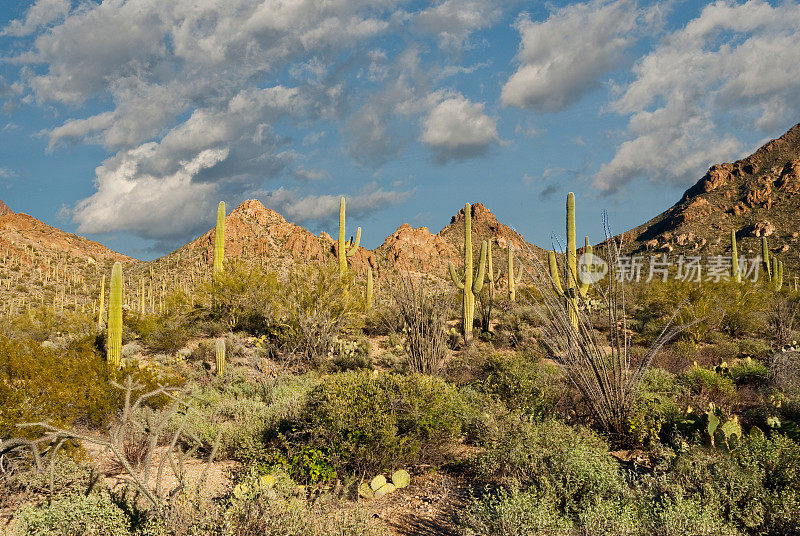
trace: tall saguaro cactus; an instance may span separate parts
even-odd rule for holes
[[[452,262],[448,263],[451,279],[458,289],[462,291],[462,330],[465,342],[471,342],[474,319],[475,294],[481,292],[485,277],[485,270],[487,251],[487,241],[482,241],[480,256],[477,271],[473,270],[472,238],[471,227],[471,204],[466,204],[464,209],[465,215],[465,234],[464,265],[465,269],[463,280],[459,280]]]
[[[549,252],[548,257],[550,274],[554,290],[565,298],[570,320],[574,326],[578,327],[578,320],[577,311],[579,298],[587,298],[589,282],[578,282],[576,234],[575,223],[575,200],[574,193],[570,192],[567,197],[566,208],[566,226],[567,236],[565,285],[563,288],[560,280],[556,258],[554,251]],[[587,265],[591,264],[593,253],[588,237],[585,237],[585,260]]]
[[[107,339],[107,360],[112,366],[119,367],[121,362],[122,330],[123,276],[121,263],[118,261],[113,264],[110,286]]]
[[[105,294],[105,282],[106,278],[105,274],[101,276],[100,292],[99,297],[98,320],[98,328],[102,329],[103,322],[103,318]]]
[[[216,376],[222,376],[224,373],[225,366],[226,350],[225,339],[219,338],[215,341]]]
[[[736,236],[736,230],[732,228],[731,233],[731,264],[732,276],[737,283],[741,283],[741,275],[738,257],[738,252]]]
[[[226,213],[225,202],[221,201],[218,206],[217,217],[214,241],[214,246],[213,273],[215,277],[223,272],[225,249],[225,221]]]
[[[358,249],[360,243],[361,231],[361,227],[357,228],[356,238],[354,242],[345,240],[346,226],[346,204],[345,197],[340,198],[339,217],[339,228],[337,253],[340,273],[345,274],[347,270],[347,257],[353,256]]]
[[[770,252],[766,236],[762,236],[762,264],[763,272],[769,282],[772,280],[772,273],[770,265]]]

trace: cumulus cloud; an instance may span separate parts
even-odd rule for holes
[[[528,108],[541,112],[556,112],[567,107],[598,86],[601,76],[620,66],[625,52],[637,41],[637,26],[653,20],[653,11],[647,12],[638,9],[636,0],[593,0],[586,3],[571,5],[555,10],[544,22],[535,22],[526,17],[519,18],[515,25],[521,36],[520,50],[517,57],[519,67],[502,88],[501,99],[505,105]]]
[[[341,195],[302,195],[296,190],[281,188],[267,192],[261,192],[260,196],[266,206],[278,212],[293,222],[305,225],[316,222],[330,223],[338,214]],[[372,185],[358,194],[346,197],[348,215],[357,218],[362,218],[370,215],[388,206],[403,203],[413,195],[414,190],[384,190]]]
[[[418,13],[415,18],[415,22],[418,28],[437,35],[443,48],[459,49],[473,32],[491,25],[500,17],[502,10],[499,5],[500,3],[493,0],[445,0]]]
[[[725,133],[733,125],[744,125],[775,135],[795,123],[800,112],[800,72],[787,66],[800,64],[800,4],[789,3],[773,6],[762,0],[751,0],[743,4],[717,2],[704,8],[698,17],[683,28],[669,34],[633,67],[635,76],[612,106],[613,110],[630,116],[625,141],[620,144],[612,160],[603,165],[592,181],[597,188],[612,191],[640,176],[685,187],[696,181],[710,164],[741,156],[743,144],[734,137]]]
[[[5,35],[21,37],[29,35],[33,33],[38,29],[65,18],[69,12],[70,8],[70,0],[38,0],[27,9],[24,19],[12,20],[0,33],[0,35]]]
[[[496,125],[494,120],[484,113],[484,105],[480,103],[473,103],[461,95],[445,99],[434,107],[424,120],[421,140],[433,150],[435,162],[442,164],[452,160],[467,159],[487,152],[492,144],[499,141]]]

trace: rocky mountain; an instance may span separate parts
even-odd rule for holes
[[[796,268],[800,265],[798,254],[800,231],[800,123],[781,136],[768,142],[751,155],[735,162],[713,165],[699,181],[685,192],[680,200],[668,210],[645,223],[623,234],[623,248],[626,252],[649,255],[656,254],[730,255],[730,231],[736,231],[740,255],[755,256],[761,252],[761,236],[767,236],[771,250],[789,266]]]
[[[226,218],[226,257],[264,265],[274,270],[285,271],[295,263],[333,261],[336,257],[337,241],[325,232],[317,236],[304,228],[288,221],[275,211],[267,208],[258,200],[247,200],[231,211]],[[370,265],[378,275],[388,272],[425,273],[443,278],[447,277],[447,263],[452,262],[459,268],[463,263],[462,256],[464,236],[464,212],[462,208],[438,234],[434,234],[426,227],[413,228],[407,223],[402,225],[373,251],[360,247],[349,263],[357,273],[363,274]],[[518,257],[526,258],[539,249],[526,242],[523,237],[501,222],[483,204],[477,203],[472,206],[474,250],[477,257],[482,239],[493,238],[493,258],[495,269],[505,274],[507,261],[506,246],[513,242]],[[210,230],[181,248],[151,263],[157,269],[176,265],[209,267],[213,261],[214,229]]]

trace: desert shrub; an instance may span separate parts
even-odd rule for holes
[[[139,334],[141,343],[153,351],[173,354],[185,346],[192,335],[192,329],[186,318],[178,314],[169,314],[161,316],[149,315],[132,315],[126,319],[133,330]],[[138,322],[134,324],[134,319],[138,316]]]
[[[334,372],[364,369],[372,370],[374,367],[370,354],[371,350],[371,345],[366,339],[352,340],[344,340],[336,338],[333,342],[333,353],[330,365]]]
[[[693,366],[677,375],[680,384],[685,387],[696,405],[707,405],[708,402],[714,402],[720,405],[725,405],[735,394],[735,388],[734,383],[730,376],[718,373],[713,370],[704,368],[699,366]]]
[[[447,446],[460,439],[462,428],[458,391],[442,379],[419,375],[377,374],[351,371],[325,377],[309,394],[302,424],[297,427],[300,432],[297,438],[321,449],[329,449],[331,462],[334,467],[360,472],[373,473],[386,469],[421,462],[436,462],[445,457]]]
[[[494,395],[511,409],[518,409],[525,413],[541,418],[552,413],[556,403],[563,393],[565,386],[559,369],[554,365],[544,363],[537,354],[529,352],[518,352],[512,355],[496,354],[488,358],[483,367],[484,378],[478,385],[484,392]]]
[[[729,372],[731,377],[736,385],[762,385],[768,380],[770,371],[768,367],[759,361],[748,358],[736,362],[730,367]]]
[[[21,527],[20,534],[26,536],[126,536],[130,535],[129,522],[125,514],[111,499],[107,493],[102,493],[86,495],[80,494],[60,496],[45,505],[22,508],[16,516]]]
[[[395,301],[401,329],[405,338],[405,349],[408,355],[409,366],[412,371],[425,374],[430,374],[438,372],[447,354],[447,334],[446,327],[447,317],[443,298],[426,290],[425,281],[415,281],[409,278],[404,278],[393,289],[393,297]]]
[[[185,416],[177,416],[175,426],[182,423],[187,434],[197,437],[209,448],[219,436],[218,459],[255,460],[263,459],[267,442],[283,422],[296,421],[300,417],[306,395],[317,381],[310,376],[287,376],[266,380],[261,385],[246,378],[245,373],[237,374],[233,368],[226,382],[219,385],[195,386],[195,393]]]
[[[472,500],[458,517],[460,534],[467,536],[570,536],[575,534],[572,521],[560,512],[551,498],[536,491],[521,492],[515,488],[508,491],[502,490],[495,495]]]
[[[257,266],[249,265],[234,258],[226,261],[224,271],[198,287],[199,295],[199,309],[211,328],[218,322],[216,330],[228,331],[241,330],[256,334],[264,334],[269,332],[274,322],[276,303],[276,297],[280,295],[277,275],[263,270]]]
[[[19,436],[33,437],[37,435],[33,429],[17,429],[16,424],[46,421],[58,425],[84,424],[94,426],[102,426],[123,404],[123,393],[112,385],[129,375],[148,388],[154,388],[158,383],[175,385],[182,380],[169,370],[156,367],[140,367],[136,364],[131,363],[118,370],[108,366],[105,360],[98,354],[90,340],[77,342],[64,349],[50,348],[32,340],[13,340],[0,335],[0,437]]]
[[[792,300],[776,295],[767,309],[767,322],[768,332],[776,346],[782,346],[789,340],[793,331],[797,312],[797,304]]]
[[[648,533],[657,536],[740,536],[743,534],[724,521],[712,505],[705,504],[697,498],[686,498],[682,496],[674,499],[667,500],[659,504],[652,510],[648,523]]]
[[[222,531],[227,536],[375,536],[387,534],[385,526],[357,506],[345,506],[332,497],[324,497],[312,502],[303,500],[298,495],[298,487],[284,472],[278,470],[266,474],[252,473],[235,486],[231,499],[230,506],[224,516],[226,521]]]
[[[479,477],[500,484],[535,490],[547,495],[561,511],[570,514],[578,512],[589,502],[604,499],[618,499],[626,493],[626,484],[618,466],[608,453],[608,445],[593,432],[583,426],[569,426],[559,421],[551,420],[536,423],[511,413],[498,435],[485,441],[484,452],[475,459],[475,468]]]
[[[770,352],[770,345],[761,339],[750,338],[746,338],[739,341],[739,354],[745,357],[763,357]]]
[[[658,440],[662,429],[671,427],[682,415],[679,407],[676,401],[682,390],[676,376],[662,369],[652,367],[643,376],[629,423],[631,436],[637,441],[645,444]]]
[[[349,272],[344,276],[339,273],[337,265],[329,264],[320,265],[298,265],[291,271],[287,284],[283,285],[282,304],[282,312],[284,323],[289,327],[282,334],[282,341],[287,351],[300,359],[302,363],[318,367],[324,364],[332,349],[334,340],[342,334],[354,331],[359,325],[364,305],[362,296],[354,282],[354,276]]]
[[[782,391],[788,396],[793,398],[800,397],[800,352],[792,351],[783,351],[775,354],[772,359],[770,365],[770,373],[773,385]]]

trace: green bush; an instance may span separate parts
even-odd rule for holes
[[[548,495],[563,512],[574,515],[592,501],[604,499],[619,499],[628,493],[624,478],[616,462],[608,453],[608,445],[592,431],[580,426],[569,426],[554,419],[536,423],[512,413],[500,429],[498,437],[488,438],[484,445],[484,451],[474,462],[479,477],[498,484],[536,490]]]
[[[731,366],[729,372],[736,385],[763,385],[768,381],[769,375],[769,368],[761,362],[748,358],[738,361]]]
[[[718,373],[713,370],[704,368],[699,366],[694,366],[678,374],[678,382],[687,389],[689,394],[694,398],[694,404],[705,406],[709,402],[713,402],[719,405],[726,405],[735,394],[735,388],[734,383],[729,375]]]
[[[107,493],[85,495],[81,494],[61,496],[42,506],[24,507],[16,515],[21,528],[20,534],[26,536],[130,536],[129,521],[124,512],[114,504]]]
[[[573,524],[569,518],[560,513],[551,498],[538,492],[521,492],[515,488],[508,491],[501,491],[496,495],[480,499],[475,499],[468,504],[464,512],[458,516],[460,533],[464,536],[570,536],[574,534]]]
[[[649,368],[643,376],[629,422],[629,430],[632,436],[636,441],[646,444],[659,440],[659,435],[663,429],[672,427],[682,416],[680,409],[676,401],[682,391],[682,387],[678,382],[676,376],[662,369],[656,368]]]
[[[33,437],[37,432],[29,428],[19,429],[16,424],[47,421],[55,425],[69,426],[75,424],[102,426],[123,405],[123,392],[112,385],[112,381],[120,382],[128,375],[147,389],[155,389],[158,384],[177,385],[182,380],[169,370],[152,367],[141,367],[132,363],[118,370],[108,366],[89,340],[78,341],[63,349],[48,347],[32,340],[14,340],[0,335],[0,437],[19,436]]]
[[[484,378],[479,384],[481,390],[496,397],[511,409],[519,409],[524,413],[536,416],[540,418],[552,414],[556,403],[566,389],[558,366],[543,363],[541,360],[527,352],[519,352],[512,355],[495,354],[487,359],[483,368]]]
[[[335,467],[358,472],[373,473],[422,461],[435,462],[445,458],[447,446],[460,439],[462,428],[459,395],[455,387],[438,378],[414,374],[409,376],[350,371],[324,377],[321,383],[310,392],[304,414],[304,420],[297,428],[301,431],[299,437],[320,449],[330,449],[331,462]]]

